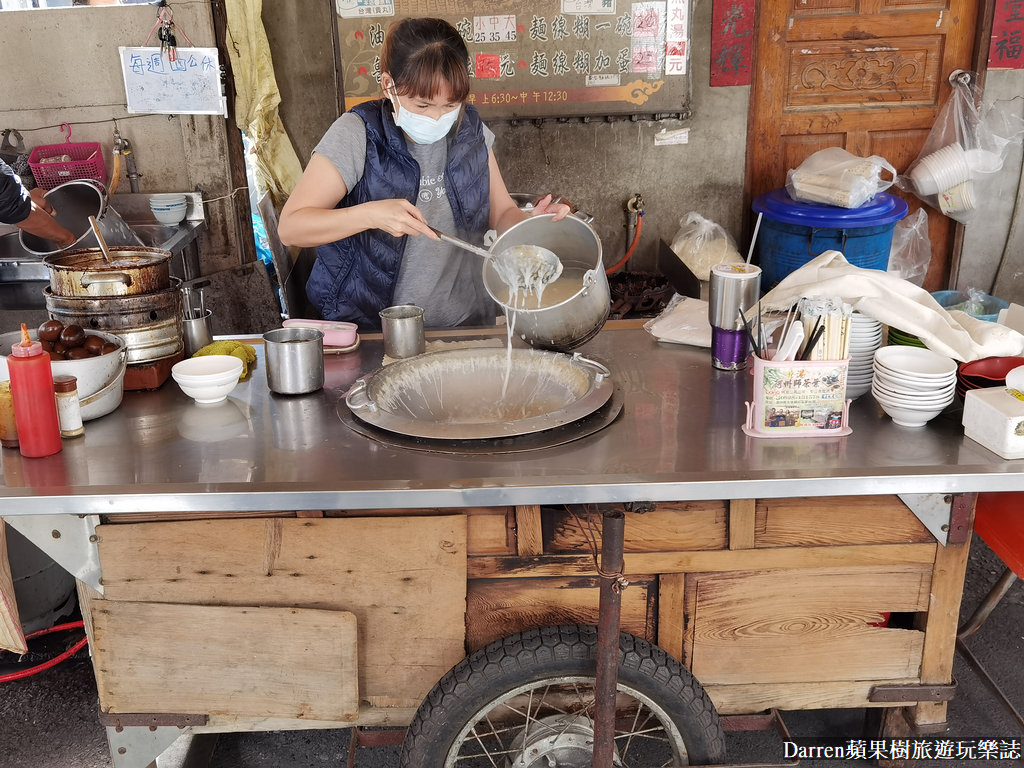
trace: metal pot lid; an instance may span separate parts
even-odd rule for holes
[[[171,252],[162,249],[137,246],[114,246],[108,248],[112,260],[107,262],[100,248],[82,249],[45,256],[42,261],[50,269],[94,271],[135,269],[161,265],[170,260],[172,256]]]
[[[355,417],[373,426],[403,435],[442,440],[484,439],[530,434],[558,427],[585,417],[606,403],[615,389],[608,368],[577,353],[571,356],[542,350],[470,348],[428,353],[392,363],[356,381],[346,397],[346,403]]]

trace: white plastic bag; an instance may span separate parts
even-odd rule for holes
[[[931,245],[929,236],[927,211],[922,206],[912,215],[906,217],[897,223],[894,229],[889,262],[887,271],[920,287],[924,281],[931,258]]]
[[[856,208],[866,203],[893,184],[896,177],[895,168],[880,156],[860,157],[840,147],[830,147],[814,153],[795,169],[791,169],[787,175],[787,191],[792,199],[804,202],[822,203],[847,208]],[[882,178],[882,171],[888,172],[889,178]]]
[[[710,279],[710,272],[713,266],[724,263],[743,263],[743,259],[737,250],[734,242],[727,232],[719,225],[696,212],[690,212],[680,223],[680,228],[672,240],[671,249],[699,280],[706,281]]]
[[[951,95],[943,106],[919,155],[897,182],[899,187],[918,196],[922,201],[965,226],[973,220],[977,211],[993,204],[991,196],[997,193],[992,181],[1001,170],[1011,145],[1019,144],[1024,133],[1024,122],[996,103],[984,110],[979,107],[982,95],[974,73],[962,72],[954,79]]]

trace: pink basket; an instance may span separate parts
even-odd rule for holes
[[[106,168],[101,144],[96,142],[71,142],[71,126],[65,122],[61,126],[61,132],[67,131],[66,143],[36,146],[30,153],[28,163],[38,187],[49,190],[70,181],[88,179],[106,183]],[[71,159],[64,161],[41,162],[47,158],[60,157],[66,155]]]

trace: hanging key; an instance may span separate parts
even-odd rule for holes
[[[168,28],[167,40],[168,52],[168,60],[172,63],[176,61],[177,57],[176,49],[177,47],[176,38],[171,28]]]

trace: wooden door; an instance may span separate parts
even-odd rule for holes
[[[971,69],[980,0],[760,0],[755,65],[751,90],[746,183],[749,199],[785,184],[787,170],[798,166],[810,154],[825,147],[840,146],[859,156],[880,155],[903,173],[917,156],[950,89],[947,76],[956,69]],[[933,256],[924,287],[933,290],[947,287],[955,230],[953,221],[928,208]],[[905,194],[912,215],[922,204],[914,195]]]

